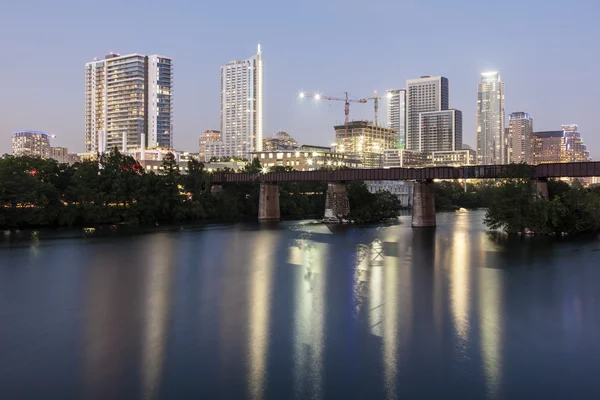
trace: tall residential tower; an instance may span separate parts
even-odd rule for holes
[[[448,79],[440,76],[435,77],[423,76],[418,79],[407,80],[406,93],[406,114],[407,118],[406,133],[406,149],[418,151],[426,151],[423,147],[423,141],[421,135],[421,113],[443,111],[449,109],[449,88]]]
[[[509,144],[507,163],[519,163],[523,162],[528,163],[533,163],[533,118],[528,114],[524,112],[514,112],[509,115],[509,135],[508,146]]]
[[[122,55],[110,53],[103,59],[87,63],[85,69],[85,152],[103,152],[115,147],[124,150],[141,146],[143,139],[145,147],[152,148],[160,147],[169,149],[173,147],[173,119],[172,112],[173,62],[171,58],[155,55],[148,56],[138,54]]]
[[[398,141],[397,148],[404,149],[406,145],[406,89],[388,90],[388,128],[398,131]]]
[[[251,152],[262,151],[263,137],[263,61],[259,44],[257,54],[245,60],[232,61],[221,67],[221,142],[207,143],[207,150],[209,158],[213,148],[221,148],[225,156],[251,159]]]
[[[477,149],[478,163],[483,165],[494,164],[506,164],[508,152],[506,148],[505,135],[505,128],[504,83],[501,81],[500,72],[487,72],[481,74],[481,81],[478,85],[477,142]]]

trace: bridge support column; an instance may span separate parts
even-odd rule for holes
[[[328,185],[325,208],[324,219],[325,222],[334,223],[340,223],[350,215],[350,208],[346,184],[341,182],[330,182]]]
[[[533,185],[534,197],[538,199],[547,200],[549,199],[548,184],[548,183],[547,179],[534,179],[533,181]]]
[[[413,188],[412,227],[435,227],[436,225],[435,203],[434,192],[434,187],[433,180],[425,180],[421,181],[415,181]]]
[[[217,184],[213,185],[212,184],[210,192],[213,197],[220,198],[220,197],[222,193],[223,189],[222,185],[215,185]]]
[[[266,222],[271,221],[276,221],[280,220],[280,211],[279,200],[278,183],[261,183],[260,188],[259,203],[258,220]]]

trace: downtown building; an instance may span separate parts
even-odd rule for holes
[[[12,154],[18,156],[30,156],[44,158],[51,158],[51,153],[50,136],[46,133],[38,131],[27,131],[20,131],[12,133]]]
[[[562,130],[537,132],[533,133],[533,164],[554,163],[581,162],[586,162],[591,161],[587,147],[583,141],[577,125],[563,125]]]
[[[173,148],[173,60],[165,56],[133,54],[123,56],[111,53],[102,60],[96,60],[85,64],[85,150],[89,153],[101,153],[115,147],[124,152],[136,148]]]
[[[367,121],[350,121],[346,130],[346,125],[340,125],[334,126],[335,134],[335,144],[336,152],[347,154],[350,159],[356,160],[361,164],[363,168],[382,168],[384,165],[384,152],[388,149],[395,149],[397,145],[397,131],[377,125]]]
[[[482,165],[501,164],[506,164],[508,156],[507,145],[507,141],[505,137],[505,118],[504,83],[501,81],[500,72],[487,72],[481,74],[481,81],[478,85],[477,118],[477,149],[478,163]]]
[[[388,90],[388,128],[398,131],[398,142],[396,147],[403,150],[406,146],[406,127],[407,123],[406,118],[406,89],[398,89],[394,90]]]
[[[508,154],[506,162],[509,163],[520,163],[522,162],[530,164],[534,162],[533,157],[533,119],[528,113],[522,112],[514,112],[509,115],[509,123],[507,141],[508,145],[507,154]]]
[[[232,157],[250,159],[253,152],[262,151],[263,139],[263,60],[259,44],[257,54],[245,60],[235,60],[221,66],[220,123],[221,141],[206,143],[206,155],[209,159],[213,157]]]

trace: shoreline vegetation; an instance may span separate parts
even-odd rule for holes
[[[191,160],[188,164],[188,174],[181,174],[173,155],[166,156],[158,173],[145,171],[136,160],[114,149],[109,153],[101,155],[98,160],[83,161],[72,165],[59,164],[54,160],[35,157],[4,155],[0,160],[0,229],[125,224],[146,224],[150,225],[192,222],[223,222],[255,220],[258,214],[259,184],[225,184],[222,191],[216,196],[211,195],[210,172],[206,171],[202,162]],[[281,218],[285,220],[312,218],[323,215],[327,186],[327,182],[298,182],[279,184]],[[350,221],[361,223],[382,221],[398,216],[402,207],[397,197],[388,192],[370,193],[362,181],[348,184],[348,194],[351,206]],[[243,172],[258,173],[264,169],[256,158]],[[286,167],[271,167],[270,171],[287,171]]]
[[[166,156],[158,173],[145,171],[136,160],[114,149],[97,160],[84,161],[71,165],[59,164],[54,160],[35,157],[4,155],[0,160],[0,229],[19,228],[106,225],[111,224],[150,225],[195,222],[225,222],[255,220],[258,214],[259,184],[225,184],[222,191],[216,196],[211,195],[210,172],[206,171],[202,162],[191,160],[188,164],[188,174],[181,174],[173,155]],[[534,194],[530,179],[531,171],[527,165],[517,164],[509,179],[467,182],[466,188],[457,181],[435,182],[435,197],[436,211],[486,208],[485,224],[491,229],[513,234],[561,235],[600,231],[600,186],[585,188],[577,181],[570,185],[564,181],[548,181],[548,201]],[[279,184],[281,220],[298,220],[323,216],[327,186],[327,182],[299,182]],[[359,223],[379,222],[396,218],[402,209],[399,199],[388,191],[370,193],[362,181],[347,184],[351,212],[348,221]],[[257,158],[241,172],[259,173],[264,169]],[[272,167],[268,171],[287,171],[290,167]]]

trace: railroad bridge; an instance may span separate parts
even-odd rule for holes
[[[328,182],[328,186],[324,218],[332,222],[338,222],[348,216],[350,209],[345,182],[377,180],[399,180],[414,181],[413,196],[412,227],[432,227],[436,225],[433,179],[493,179],[518,177],[528,177],[534,184],[534,194],[544,198],[548,198],[547,180],[551,178],[574,177],[589,177],[600,176],[600,162],[581,162],[579,163],[558,163],[529,166],[521,164],[451,167],[402,168],[376,169],[361,169],[278,172],[256,173],[214,173],[211,177],[211,182],[215,187],[227,183],[260,183],[259,212],[259,221],[271,221],[280,219],[278,184],[282,182]]]

